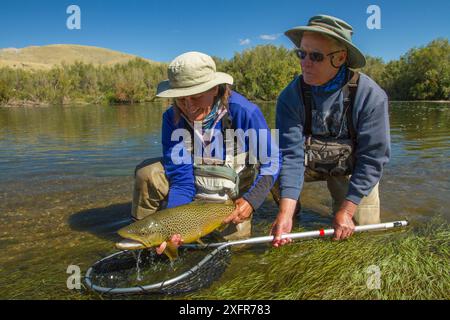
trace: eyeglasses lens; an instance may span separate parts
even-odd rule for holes
[[[302,50],[296,50],[297,56],[302,60],[304,60],[308,54],[310,59],[310,60],[314,62],[319,62],[323,61],[324,57],[324,56],[322,53],[318,52],[313,52],[307,53],[306,51]]]

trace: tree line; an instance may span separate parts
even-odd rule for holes
[[[137,103],[153,100],[158,83],[167,78],[167,64],[150,63],[142,59],[134,59],[125,64],[119,64],[111,66],[96,66],[79,62],[69,65],[56,66],[49,70],[39,70],[31,71],[6,67],[0,68],[0,104],[45,104],[88,103],[96,104]],[[448,39],[436,39],[425,46],[412,49],[398,59],[386,63],[380,58],[367,56],[367,64],[361,71],[373,78],[387,93],[391,100],[450,100],[450,45]],[[272,45],[264,45],[255,47],[236,54],[229,60],[214,57],[218,70],[231,74],[235,81],[234,89],[252,100],[274,101],[283,88],[301,72],[299,61],[292,50]]]
[[[27,70],[4,67],[0,69],[0,103],[13,105],[28,104],[59,104],[78,103],[101,104],[132,103],[144,102],[152,99],[156,91],[156,85],[167,77],[167,65],[163,64],[152,63],[138,58],[123,64],[117,64],[110,66],[97,66],[80,62],[68,65],[53,66],[50,70]]]
[[[450,100],[450,45],[448,39],[437,39],[432,41],[427,45],[423,47],[410,49],[407,53],[401,56],[399,60],[395,60],[385,63],[379,58],[367,57],[367,65],[361,71],[372,77],[387,93],[391,100]]]

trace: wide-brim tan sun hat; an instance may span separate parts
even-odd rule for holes
[[[161,82],[158,86],[156,96],[162,98],[172,98],[188,96],[205,92],[214,87],[221,84],[233,85],[233,77],[225,73],[216,71],[216,65],[213,59],[209,56],[203,53],[197,52],[187,52],[177,57],[169,64],[168,71],[168,75],[169,79]]]
[[[349,67],[355,69],[364,67],[366,63],[366,60],[364,55],[352,42],[353,27],[339,18],[326,15],[317,15],[310,19],[307,26],[301,26],[293,28],[285,32],[285,34],[299,49],[301,44],[301,40],[304,32],[315,32],[330,36],[340,42],[347,48],[348,54],[347,62]]]

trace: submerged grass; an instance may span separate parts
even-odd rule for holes
[[[231,270],[225,275],[227,279],[208,289],[183,297],[194,299],[402,299],[450,299],[449,251],[450,239],[450,229],[448,223],[439,217],[425,225],[410,227],[401,231],[384,232],[357,234],[345,241],[337,242],[322,239],[306,241],[276,249],[271,249],[249,260],[243,269],[241,262],[239,269]],[[377,269],[381,273],[377,284]],[[238,252],[233,259],[238,258]]]

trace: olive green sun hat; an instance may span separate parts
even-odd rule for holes
[[[228,74],[216,71],[216,65],[213,59],[209,56],[203,53],[197,52],[187,52],[175,58],[168,66],[168,75],[169,79],[161,82],[158,86],[156,96],[163,98],[173,98],[193,95],[205,92],[214,87],[221,84],[233,85],[233,77]]]
[[[311,18],[310,19],[307,26],[303,26],[295,27],[285,32],[285,34],[299,49],[301,44],[301,40],[304,32],[315,32],[330,36],[344,45],[348,51],[348,56],[347,60],[349,68],[361,68],[365,66],[366,60],[364,55],[352,42],[353,27],[341,19],[332,16],[324,15],[318,15]]]

